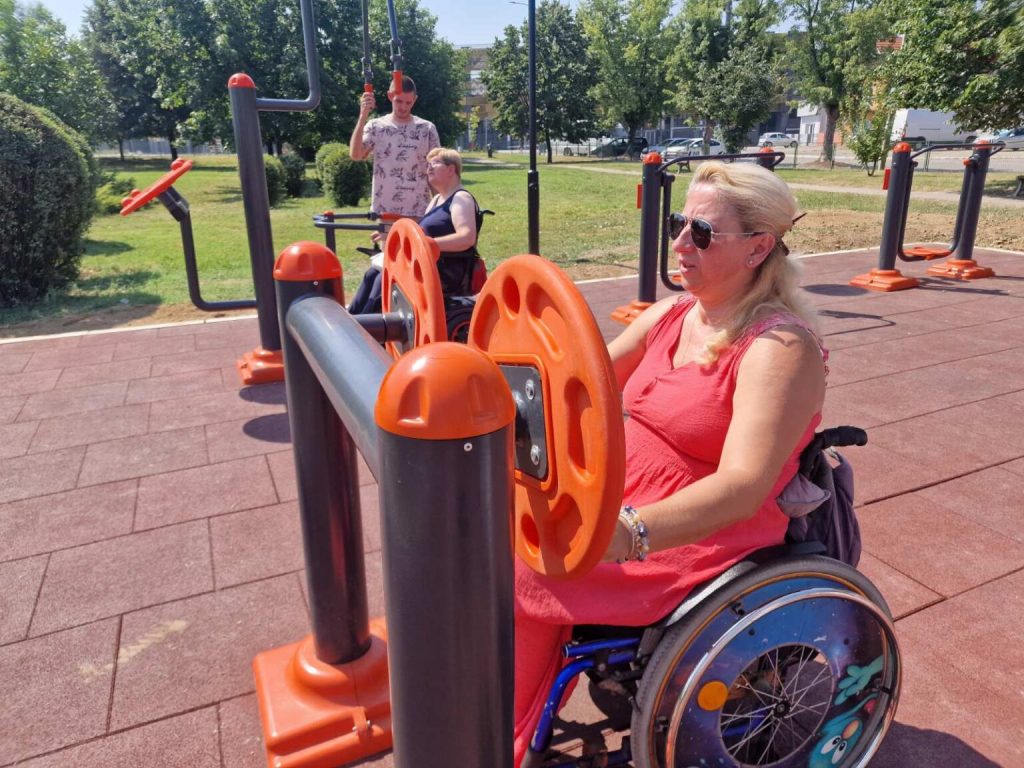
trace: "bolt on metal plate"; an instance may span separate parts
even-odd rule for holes
[[[500,363],[499,367],[510,387],[516,408],[514,447],[515,465],[521,472],[538,480],[544,480],[548,474],[548,451],[543,396],[540,373],[535,367]]]

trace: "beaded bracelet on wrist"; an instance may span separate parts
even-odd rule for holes
[[[630,551],[623,557],[617,560],[618,563],[634,560],[639,561],[644,561],[649,551],[649,540],[647,528],[636,509],[629,505],[625,505],[621,509],[619,515],[619,521],[623,523],[632,536]]]

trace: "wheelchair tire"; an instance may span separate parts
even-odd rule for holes
[[[453,342],[466,343],[468,337],[471,318],[476,301],[471,297],[455,297],[447,299],[445,309],[448,340]]]
[[[700,764],[725,768],[861,768],[871,759],[892,721],[898,701],[901,675],[900,657],[888,608],[878,590],[858,571],[830,558],[807,556],[775,561],[751,570],[719,589],[667,631],[654,652],[641,680],[631,726],[632,751],[635,768],[689,768]]]

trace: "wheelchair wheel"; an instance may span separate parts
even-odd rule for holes
[[[466,343],[472,314],[476,301],[471,297],[451,297],[446,300],[445,307],[448,340],[460,343]]]
[[[752,570],[718,590],[667,632],[652,656],[641,681],[631,727],[635,768],[687,768],[697,766],[797,768],[857,768],[866,765],[880,744],[896,711],[901,677],[900,659],[889,610],[875,587],[856,570],[826,557],[800,557],[770,563]]]

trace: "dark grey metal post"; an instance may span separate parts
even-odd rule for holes
[[[321,94],[313,17],[312,0],[300,0],[300,8],[309,92],[305,99],[273,99],[256,97],[255,84],[249,76],[241,73],[233,75],[228,83],[235,141],[258,317],[261,350],[275,352],[281,349],[273,275],[274,252],[269,210],[269,197],[266,185],[259,111],[311,111],[318,106]]]
[[[662,186],[665,174],[661,166],[661,157],[656,153],[649,153],[645,158],[643,164],[641,188],[641,219],[639,245],[638,301],[649,303],[655,302],[659,257],[659,235],[663,218],[668,212],[662,210]]]
[[[234,75],[229,82],[229,87],[236,152],[238,159],[243,205],[258,315],[260,346],[265,350],[281,350],[272,272],[274,259],[273,239],[271,230],[269,197],[266,184],[263,156],[263,146],[253,80],[245,75]]]
[[[314,362],[328,354],[329,340],[310,334],[292,334],[282,330],[289,421],[292,437],[313,636],[317,658],[329,664],[344,664],[362,656],[370,646],[370,637],[355,443],[318,378]],[[284,268],[276,283],[281,327],[286,329],[286,317],[294,305],[316,301],[316,297],[344,313],[336,301],[340,295],[340,267],[335,256],[327,252],[336,266],[307,274]],[[386,360],[363,368],[363,375],[386,371]]]
[[[496,365],[480,352],[452,343],[434,343],[409,352],[397,362],[383,384],[376,418],[381,430],[381,473],[389,482],[381,484],[382,536],[395,761],[396,768],[511,768],[513,708],[513,568],[510,520],[513,488],[512,431],[514,408],[511,394]],[[409,415],[410,434],[394,423],[393,413]],[[435,408],[436,393],[447,391],[446,402]],[[463,361],[474,356],[480,359],[474,370]],[[416,402],[430,412],[410,414]]]
[[[528,0],[528,99],[530,154],[530,167],[528,173],[527,199],[528,207],[528,249],[530,253],[540,255],[539,242],[539,176],[537,168],[536,75],[536,0]]]
[[[978,144],[965,167],[965,174],[971,172],[972,176],[970,187],[964,193],[967,199],[961,201],[962,218],[958,210],[959,227],[954,252],[949,256],[953,259],[967,261],[973,259],[973,252],[976,239],[985,182],[992,152],[991,144]]]
[[[911,148],[908,143],[901,142],[893,148],[890,172],[879,254],[878,269],[891,270],[895,269],[895,262],[901,248],[903,231],[905,227],[912,169]]]

